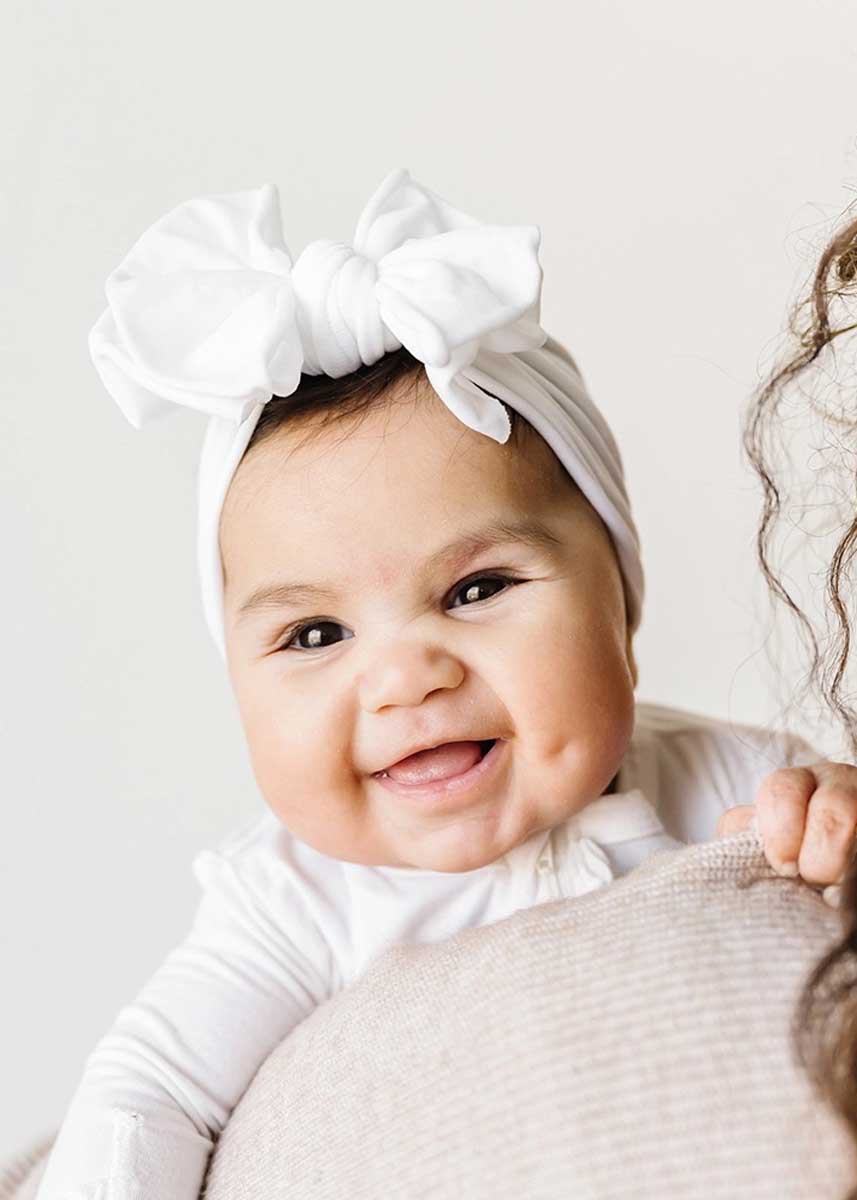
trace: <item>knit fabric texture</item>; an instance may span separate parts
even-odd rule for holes
[[[279,1200],[283,1195],[333,1200],[392,1197],[486,1200],[575,1196],[575,1200],[668,1196],[673,1200],[841,1200],[857,1179],[857,1155],[844,1125],[814,1093],[793,1056],[790,1022],[807,971],[839,937],[841,918],[803,881],[781,878],[769,868],[756,833],[744,833],[700,845],[658,853],[622,879],[579,898],[541,905],[436,944],[396,946],[383,952],[354,983],[311,1014],[264,1063],[240,1101],[213,1152],[202,1193],[209,1200]],[[24,1169],[0,1177],[0,1200],[31,1200],[50,1143]]]

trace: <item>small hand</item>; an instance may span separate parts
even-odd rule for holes
[[[841,880],[852,859],[857,831],[857,767],[842,763],[822,762],[808,767],[783,768],[768,775],[760,786],[755,805],[736,806],[723,813],[717,823],[716,836],[725,836],[749,828],[754,818],[763,842],[766,858],[775,871],[786,876],[801,876],[807,883],[824,888],[824,899],[833,906],[839,906]]]

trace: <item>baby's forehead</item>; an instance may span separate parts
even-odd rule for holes
[[[497,506],[527,510],[558,492],[565,496],[573,483],[549,445],[524,421],[503,444],[466,426],[433,394],[419,403],[393,402],[362,413],[357,418],[339,420],[314,416],[311,421],[285,422],[248,450],[235,473],[224,504],[221,528],[272,514],[322,522],[333,514],[338,521],[371,516],[387,521],[417,506],[426,521],[434,517],[452,522],[472,508]]]

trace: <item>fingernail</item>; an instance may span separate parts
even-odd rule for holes
[[[774,870],[781,876],[791,878],[797,877],[799,872],[797,862],[793,861],[778,864],[772,864]]]
[[[830,885],[823,889],[822,896],[823,900],[830,906],[835,908],[839,908],[841,903],[841,885]]]

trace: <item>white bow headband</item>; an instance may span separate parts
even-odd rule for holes
[[[504,444],[511,428],[501,400],[522,414],[545,439],[611,531],[625,580],[631,626],[638,625],[644,585],[638,537],[631,515],[618,449],[605,420],[588,396],[573,360],[540,326],[539,227],[484,225],[453,207],[398,168],[390,173],[364,207],[351,245],[325,239],[310,242],[294,263],[283,238],[277,186],[195,198],[167,212],[139,238],[105,283],[108,306],[89,333],[89,349],[101,381],[136,429],[182,405],[210,415],[198,471],[198,556],[205,620],[225,660],[222,570],[218,537],[220,515],[226,492],[263,409],[273,395],[288,396],[298,388],[302,373],[340,378],[404,345],[423,365],[436,394],[465,425]]]

